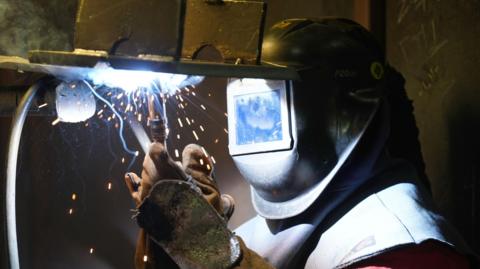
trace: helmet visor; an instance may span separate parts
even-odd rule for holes
[[[229,136],[229,151],[232,156],[236,155],[292,149],[292,145],[291,126],[288,105],[288,81],[280,80],[250,79],[230,79],[227,88],[228,126]]]

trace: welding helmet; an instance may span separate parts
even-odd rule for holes
[[[265,36],[262,49],[262,62],[266,64],[294,68],[301,79],[291,81],[255,79],[230,79],[227,88],[227,95],[229,142],[229,151],[238,169],[251,186],[252,201],[255,209],[262,216],[268,219],[282,219],[298,215],[307,209],[321,194],[325,187],[335,180],[335,175],[355,148],[378,109],[384,90],[384,53],[369,31],[351,20],[327,18],[318,20],[306,19],[289,19],[275,24]]]

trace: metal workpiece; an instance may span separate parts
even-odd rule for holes
[[[168,57],[148,56],[135,57],[129,56],[102,56],[83,51],[77,52],[37,51],[30,51],[29,58],[31,62],[28,66],[24,63],[8,63],[0,64],[0,69],[3,66],[14,69],[18,66],[26,70],[37,71],[54,75],[67,76],[85,76],[90,72],[95,72],[94,67],[100,62],[106,63],[111,67],[115,69],[160,72],[166,73],[207,76],[220,77],[239,77],[294,80],[298,80],[299,76],[297,72],[291,68],[268,65],[229,64],[187,59],[182,59],[178,61]]]
[[[8,149],[7,163],[6,176],[7,174],[6,183],[6,222],[8,253],[9,263],[11,269],[19,269],[20,267],[18,250],[17,233],[16,210],[16,179],[18,155],[19,146],[22,132],[26,117],[30,107],[38,91],[43,85],[43,79],[30,87],[23,97],[13,117],[12,126]]]
[[[195,59],[197,53],[203,46],[208,45],[215,47],[222,55],[225,62],[234,63],[240,60],[241,64],[247,64],[254,65],[260,63],[262,38],[264,29],[264,23],[266,12],[266,3],[255,1],[216,1],[192,0],[187,2],[187,7],[186,11],[182,57],[186,58]]]
[[[239,77],[296,80],[299,76],[295,70],[287,67],[261,64],[261,50],[266,8],[266,3],[255,1],[208,1],[203,0],[161,1],[145,0],[140,2],[122,1],[112,6],[111,1],[103,0],[84,0],[80,2],[76,23],[74,51],[33,50],[29,52],[29,60],[17,59],[28,68],[65,76],[83,76],[99,63],[103,62],[115,69],[138,70],[179,74],[224,77]],[[223,63],[196,60],[196,56],[207,46],[215,47],[222,55]],[[8,66],[5,62],[0,61],[0,68]],[[170,16],[157,16],[162,13]]]
[[[0,68],[48,74],[67,80],[79,80],[88,79],[89,75],[98,71],[95,67],[100,63],[115,69],[157,72],[179,74],[220,77],[253,78],[288,80],[296,80],[300,77],[295,70],[291,68],[261,63],[261,55],[262,39],[266,9],[266,4],[258,1],[226,1],[214,2],[201,0],[163,1],[146,0],[141,2],[121,1],[113,6],[109,0],[81,0],[76,20],[75,49],[70,51],[31,50],[27,59],[14,56],[0,56]],[[201,60],[197,60],[196,56],[207,46],[213,47],[222,54],[223,63]],[[157,16],[162,13],[171,15],[169,16]]]
[[[74,47],[88,50],[105,51],[112,55],[136,56],[141,54],[148,55],[160,55],[178,58],[181,52],[183,33],[183,19],[185,11],[186,0],[165,0],[119,1],[113,2],[109,0],[81,0],[79,4],[75,25],[74,42]]]

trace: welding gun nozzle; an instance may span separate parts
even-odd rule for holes
[[[150,125],[151,135],[154,142],[156,142],[165,143],[166,137],[166,128],[164,120],[156,118],[157,119],[151,119],[150,121]]]

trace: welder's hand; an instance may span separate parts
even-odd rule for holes
[[[185,179],[187,178],[182,168],[171,159],[162,143],[155,142],[150,145],[149,153],[145,156],[141,178],[134,173],[127,173],[125,176],[125,182],[133,200],[138,208],[148,194],[154,184],[163,179]],[[164,268],[178,268],[175,264],[161,248],[151,241],[144,229],[140,229],[136,249],[134,262],[137,269],[152,269],[156,268],[160,265]]]
[[[182,165],[185,172],[188,175],[192,178],[195,184],[201,191],[205,199],[216,209],[219,214],[223,216],[228,220],[233,213],[234,207],[234,201],[232,197],[226,194],[220,194],[217,184],[212,176],[213,170],[213,164],[211,160],[202,149],[199,145],[191,144],[185,147],[182,154]]]
[[[134,173],[130,172],[125,175],[125,182],[136,205],[138,206],[148,194],[153,185],[160,180],[165,179],[173,179],[186,180],[187,178],[181,167],[171,159],[163,144],[161,143],[155,142],[151,144],[149,152],[145,157],[143,164],[143,168],[141,178]]]
[[[212,177],[213,167],[213,163],[199,145],[193,144],[187,145],[184,149],[182,155],[182,168],[170,158],[163,144],[155,142],[151,146],[148,154],[144,160],[142,174],[141,178],[134,173],[127,173],[125,176],[125,182],[136,205],[139,206],[140,204],[148,194],[155,183],[163,179],[170,179],[189,180],[189,176],[195,185],[199,187],[204,197],[217,211],[221,215],[228,219],[233,215],[234,205],[234,201],[232,197],[225,194],[221,196],[218,187],[215,181]]]
[[[220,195],[216,182],[212,178],[213,165],[209,157],[207,157],[200,146],[191,144],[186,147],[182,154],[182,166],[179,165],[170,158],[163,144],[154,141],[150,147],[149,154],[145,156],[141,178],[134,173],[127,173],[125,176],[125,182],[137,207],[139,207],[150,192],[155,183],[167,179],[187,180],[196,185],[201,192],[204,198],[214,207],[217,212],[228,220],[233,213],[234,205],[233,198],[227,195]],[[152,242],[145,230],[141,228],[137,244],[135,256],[135,265],[136,269],[155,268],[160,265],[164,268],[177,268],[170,259],[159,246]]]

